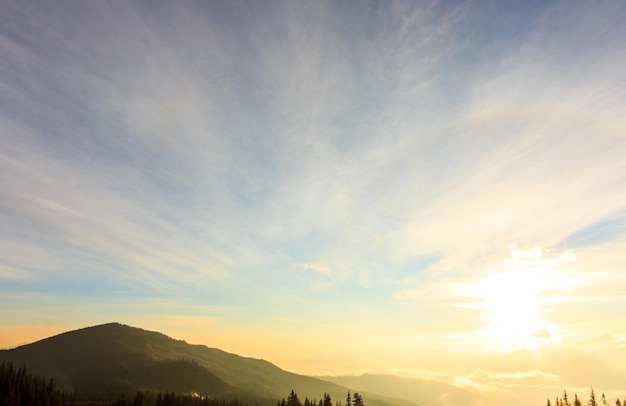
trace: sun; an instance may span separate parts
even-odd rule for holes
[[[529,344],[530,340],[534,333],[542,329],[543,322],[539,315],[541,308],[536,282],[520,271],[510,270],[501,273],[489,276],[478,283],[475,287],[475,294],[482,299],[475,303],[474,307],[485,312],[483,318],[488,322],[480,331],[486,338],[499,343],[504,346],[523,347]]]
[[[512,268],[503,270],[483,278],[466,289],[466,294],[475,299],[464,306],[484,311],[480,320],[481,324],[476,337],[490,349],[499,349],[502,353],[521,349],[535,349],[539,340],[554,339],[558,336],[553,325],[542,317],[546,310],[544,306],[546,300],[541,294],[547,286],[548,280],[540,270],[523,268]]]

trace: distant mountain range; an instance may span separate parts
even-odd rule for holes
[[[365,390],[383,396],[389,396],[409,400],[421,405],[467,405],[474,404],[477,399],[476,393],[465,390],[443,383],[427,379],[405,378],[390,375],[378,374],[364,374],[366,375],[354,376],[322,377],[322,379],[344,386],[348,387],[359,392]]]
[[[424,371],[445,371],[441,376],[430,379],[404,378],[388,375],[338,376],[310,377],[285,371],[265,360],[247,358],[202,345],[193,345],[161,334],[116,323],[111,323],[68,332],[30,344],[0,351],[0,362],[8,361],[19,367],[25,364],[28,373],[53,379],[59,389],[81,393],[105,394],[134,392],[138,390],[173,391],[180,394],[193,393],[227,400],[236,398],[248,403],[273,406],[294,390],[301,399],[320,400],[325,392],[330,394],[334,402],[345,400],[348,391],[361,393],[367,406],[431,406],[485,404],[525,405],[544,402],[545,397],[559,395],[565,388],[580,393],[591,386],[613,396],[622,395],[626,373],[626,343],[624,339],[605,336],[580,345],[533,351],[526,350],[503,354],[454,353],[429,349],[410,351],[392,350],[362,354],[372,362],[408,369],[415,368]],[[478,385],[488,388],[483,391]]]
[[[225,399],[234,398],[273,405],[294,390],[300,398],[321,399],[324,393],[330,394],[333,400],[344,400],[349,389],[341,384],[288,372],[264,360],[247,358],[202,345],[192,345],[157,332],[153,332],[116,323],[111,323],[68,332],[33,343],[6,350],[0,350],[0,362],[8,361],[17,366],[27,365],[27,372],[53,379],[59,389],[84,393],[119,393],[139,390],[172,391],[179,393],[193,393]],[[416,403],[360,390],[367,406],[416,406]]]
[[[585,399],[591,386],[599,393],[606,393],[610,399],[623,398],[626,385],[626,338],[603,335],[593,340],[558,346],[501,353],[455,352],[432,349],[393,349],[366,354],[371,365],[377,365],[379,370],[394,369],[410,373],[414,371],[416,376],[424,376],[429,378],[402,378],[397,376],[372,374],[357,376],[319,377],[356,390],[366,389],[371,392],[409,400],[421,405],[440,406],[456,404],[463,405],[487,405],[506,404],[512,406],[535,404],[544,404],[547,397],[553,398],[566,390],[572,395],[576,393]]]

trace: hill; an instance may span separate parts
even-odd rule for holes
[[[195,392],[213,397],[232,398],[254,401],[260,400],[271,405],[288,395],[293,388],[300,398],[319,399],[327,392],[335,401],[344,399],[349,389],[330,382],[285,371],[267,361],[243,357],[217,349],[173,339],[163,334],[115,323],[111,323],[68,332],[9,350],[0,350],[0,362],[7,361],[17,365],[27,365],[28,372],[54,379],[58,388],[83,393],[93,392],[106,393],[149,389],[158,391]],[[416,406],[410,402],[362,393],[368,406]]]

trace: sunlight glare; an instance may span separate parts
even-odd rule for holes
[[[521,251],[510,247],[513,261],[506,262],[500,271],[485,277],[465,289],[465,294],[476,300],[464,306],[485,312],[481,318],[485,322],[478,332],[478,339],[486,344],[488,349],[498,348],[501,352],[505,352],[523,349],[535,349],[539,341],[559,340],[560,336],[556,327],[540,316],[547,311],[544,307],[547,300],[545,293],[563,285],[561,277],[552,271],[550,261],[541,261],[541,252],[535,249],[526,255]]]
[[[486,278],[477,285],[474,293],[483,299],[475,304],[475,308],[486,311],[485,317],[489,322],[482,332],[489,339],[500,343],[505,346],[505,351],[512,343],[516,347],[526,347],[535,332],[540,331],[545,323],[539,318],[540,306],[540,301],[537,296],[538,290],[534,280],[518,271],[507,271]]]

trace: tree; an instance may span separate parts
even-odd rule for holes
[[[144,395],[143,393],[138,391],[135,396],[133,402],[133,406],[143,406],[144,404]]]
[[[590,406],[598,406],[594,389],[591,387],[590,399],[588,400],[587,405]]]
[[[568,398],[568,396],[566,390],[564,390],[563,400],[564,406],[571,406],[571,404]]]
[[[287,400],[287,406],[302,406],[301,402],[300,402],[298,397],[296,393],[292,390]]]
[[[357,392],[355,392],[353,396],[353,406],[364,406],[362,396]]]
[[[582,404],[578,397],[577,398],[577,394],[575,394],[574,402],[573,405],[576,406],[582,406]]]
[[[349,390],[348,392],[346,402],[346,406],[352,406],[351,396]]]

